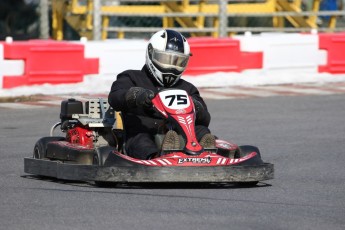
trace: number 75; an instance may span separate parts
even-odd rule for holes
[[[187,95],[169,95],[164,97],[166,98],[164,99],[170,99],[170,101],[168,105],[171,106],[174,102],[176,98],[177,104],[178,105],[182,105],[187,104]]]

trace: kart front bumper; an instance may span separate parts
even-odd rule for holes
[[[64,180],[83,181],[119,182],[206,182],[204,183],[220,182],[224,183],[229,182],[248,182],[263,181],[273,179],[274,175],[274,165],[269,163],[264,163],[257,165],[243,165],[221,166],[199,167],[201,166],[187,167],[154,167],[138,165],[130,165],[108,166],[110,167],[100,166],[73,164],[56,161],[28,158],[24,158],[24,172],[30,174],[51,177]]]

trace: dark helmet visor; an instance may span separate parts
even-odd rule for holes
[[[174,69],[178,71],[179,72],[183,72],[185,69],[188,63],[189,59],[189,55],[168,51],[161,51],[154,49],[153,48],[152,56],[152,60],[154,64],[158,66],[162,69]]]

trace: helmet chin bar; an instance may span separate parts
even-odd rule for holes
[[[171,74],[162,74],[163,84],[166,87],[170,87],[172,86],[179,80],[180,76],[178,76]]]
[[[147,63],[146,64],[148,68],[150,73],[155,80],[162,86],[166,87],[170,87],[172,86],[180,79],[181,75],[176,75],[169,73],[165,74],[163,73],[154,66],[154,64],[147,59]]]
[[[154,77],[162,86],[166,87],[170,87],[174,85],[180,78],[182,74],[182,72],[178,71],[175,69],[169,68],[171,69],[164,69],[159,66],[157,66],[153,61],[152,63],[150,59],[150,66],[149,66]]]

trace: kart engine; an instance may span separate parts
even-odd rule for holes
[[[85,128],[79,127],[78,126],[73,128],[72,128],[67,131],[66,140],[71,143],[78,144],[89,148],[93,148],[94,135],[92,131]]]
[[[115,121],[114,112],[106,100],[100,99],[91,99],[85,103],[85,113],[84,111],[82,102],[72,98],[61,102],[61,109],[60,117],[61,121],[61,130],[66,133],[66,141],[75,144],[89,148],[93,148],[97,146],[109,145],[116,145],[112,131],[112,127]]]
[[[78,144],[85,147],[92,148],[94,139],[93,131],[88,128],[89,127],[84,127],[79,123],[73,119],[72,114],[82,114],[84,113],[83,109],[83,105],[81,101],[78,101],[72,98],[61,103],[61,111],[60,115],[61,123],[61,130],[66,133],[66,140],[71,143]]]

